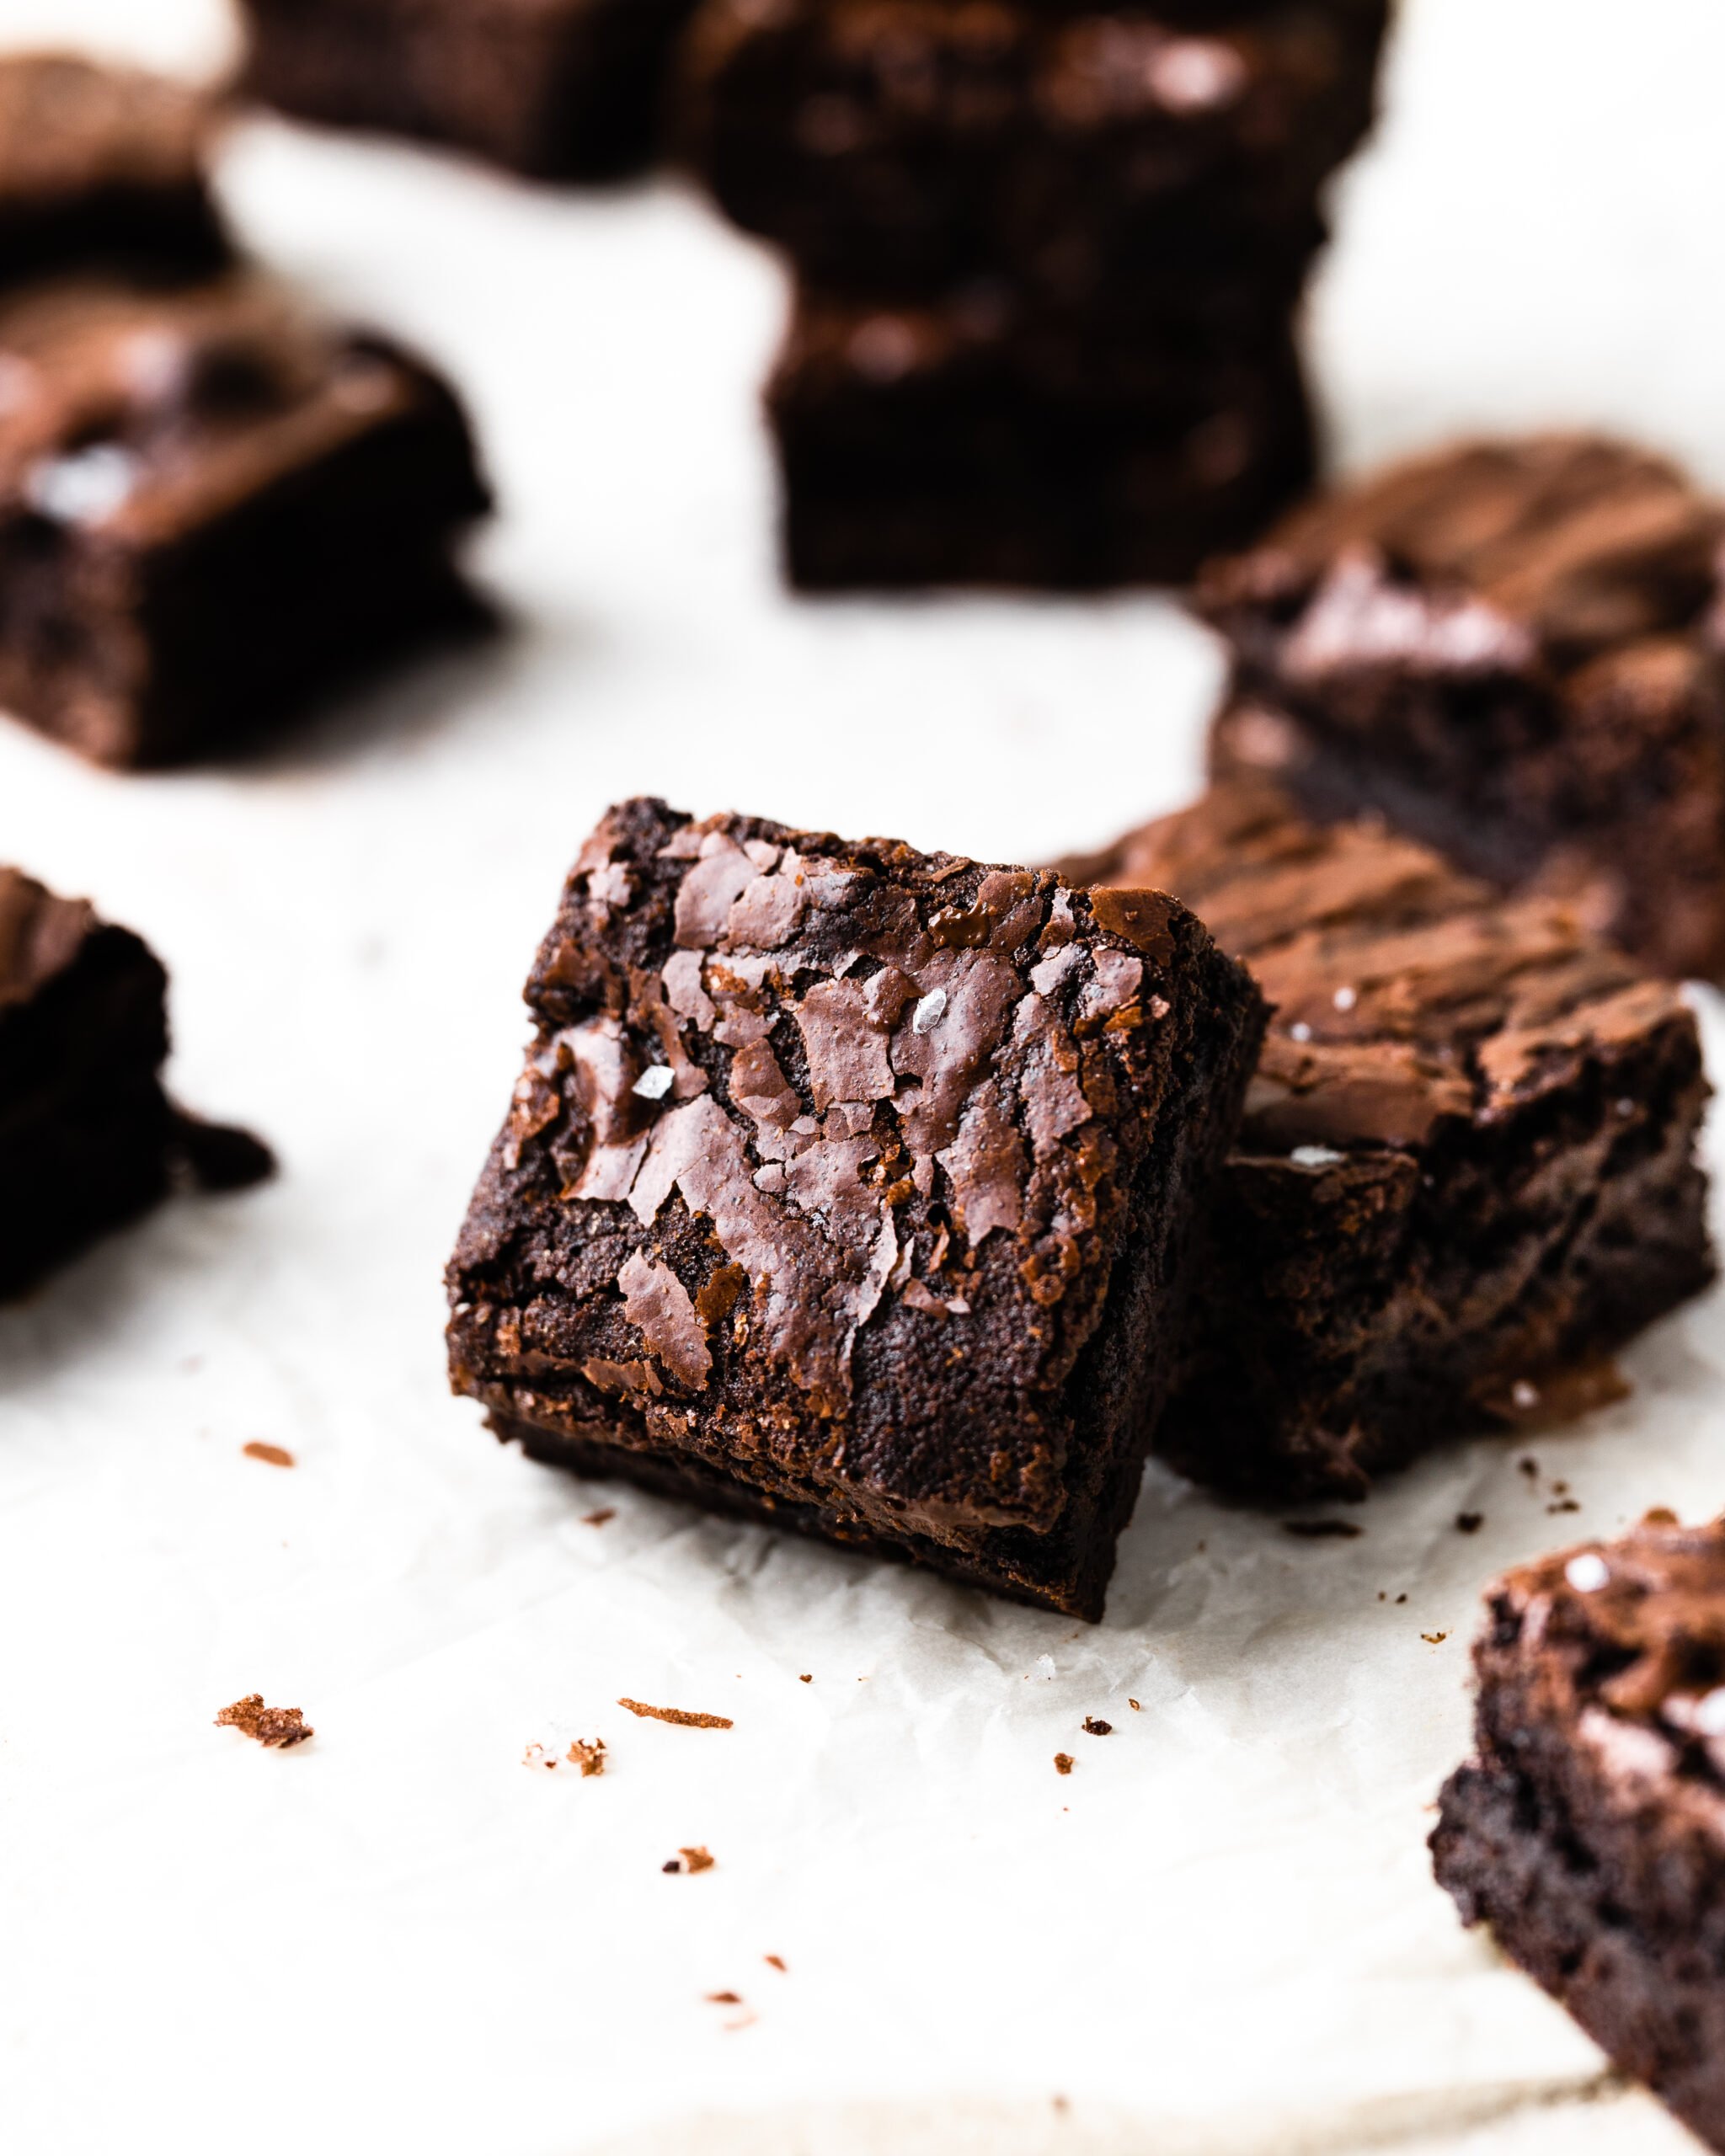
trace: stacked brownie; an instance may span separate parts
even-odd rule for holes
[[[1322,189],[1370,125],[1384,0],[1238,0],[1124,10],[991,0],[706,0],[686,43],[681,112],[686,150],[729,215],[786,250],[798,277],[792,324],[767,395],[783,468],[788,570],[805,588],[984,581],[1072,587],[1184,578],[1207,553],[1248,535],[1301,488],[1313,466],[1312,424],[1294,340],[1294,312],[1323,232]]]
[[[91,759],[118,766],[160,765],[230,746],[337,680],[435,632],[472,622],[480,612],[454,565],[457,542],[489,504],[465,418],[446,383],[389,340],[326,321],[285,288],[233,267],[205,170],[213,113],[206,100],[150,77],[51,57],[0,61],[0,704]]]

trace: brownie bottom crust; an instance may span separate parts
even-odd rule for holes
[[[1567,2009],[1623,2072],[1646,2084],[1712,2149],[1725,2152],[1725,1972],[1696,1940],[1640,1920],[1632,1895],[1589,1843],[1586,1822],[1573,1817],[1557,1795],[1489,1753],[1460,1768],[1441,1792],[1439,1823],[1431,1839],[1437,1879],[1455,1900],[1466,1924],[1487,1924],[1503,1951]]]

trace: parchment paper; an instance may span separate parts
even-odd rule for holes
[[[266,259],[430,347],[472,395],[506,508],[480,559],[518,626],[497,648],[420,670],[238,769],[120,781],[0,728],[0,851],[147,933],[172,967],[181,1096],[269,1134],[285,1172],[254,1195],[174,1204],[0,1319],[0,2137],[19,2156],[292,2150],[940,2156],[1338,2156],[1392,2146],[1431,2156],[1649,2156],[1687,2144],[1541,1995],[1460,1927],[1427,1870],[1431,1799],[1466,1744],[1466,1648],[1482,1586],[1506,1563],[1669,1503],[1695,1517],[1725,1504],[1725,1331],[1716,1298],[1658,1329],[1626,1358],[1635,1396],[1562,1436],[1462,1444],[1373,1498],[1356,1540],[1306,1542],[1151,1473],[1102,1627],[1091,1630],[525,1464],[443,1390],[439,1271],[517,1065],[521,980],[578,841],[608,798],[637,789],[1015,860],[1089,844],[1194,790],[1216,657],[1163,600],[793,604],[773,581],[771,472],[753,402],[782,305],[777,270],[670,183],[601,198],[537,193],[430,155],[257,123],[234,136],[223,174],[237,219]],[[1725,480],[1719,375],[1722,15],[1711,0],[1427,0],[1406,17],[1385,137],[1347,186],[1313,335],[1350,462],[1468,423],[1602,419],[1674,446]],[[0,0],[8,40],[82,29],[187,63],[219,59],[222,24],[194,0]],[[305,1710],[316,1739],[275,1755],[211,1725],[222,1705],[250,1690]],[[610,1747],[602,1779],[522,1763],[595,1735]],[[633,1720],[618,1695],[730,1716],[726,1732]],[[697,1876],[661,1869],[692,1845],[716,1859]],[[253,1439],[289,1449],[291,1471],[243,1455]]]

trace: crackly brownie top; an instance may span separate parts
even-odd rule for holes
[[[1246,778],[1216,785],[1194,805],[1127,835],[1107,854],[1066,867],[1083,880],[1154,885],[1175,893],[1204,920],[1222,948],[1249,965],[1274,1008],[1240,1142],[1243,1151],[1309,1150],[1312,1166],[1331,1148],[1423,1146],[1450,1120],[1492,1123],[1573,1081],[1588,1055],[1666,1024],[1693,1024],[1674,988],[1642,976],[1628,960],[1588,937],[1562,906],[1541,899],[1509,900],[1455,872],[1429,850],[1372,822],[1314,825],[1268,782]]]
[[[11,208],[50,204],[111,188],[192,188],[200,184],[214,114],[213,100],[197,89],[139,70],[99,65],[74,56],[44,52],[0,58],[0,216]]]
[[[1280,632],[1278,667],[1295,680],[1381,664],[1464,672],[1575,665],[1619,645],[1692,631],[1712,601],[1725,507],[1699,494],[1673,464],[1619,442],[1582,435],[1553,435],[1472,442],[1391,467],[1359,485],[1331,493],[1296,510],[1253,552],[1214,566],[1199,590],[1199,608],[1231,635],[1268,620]]]
[[[1654,1512],[1621,1538],[1565,1550],[1509,1572],[1487,1594],[1489,1620],[1475,1648],[1475,1662],[1486,1692],[1507,1681],[1516,1687],[1514,1716],[1573,1732],[1609,1779],[1633,1787],[1685,1768],[1712,1781],[1725,1779],[1725,1520],[1685,1528],[1669,1512]],[[1725,1833],[1725,1806],[1715,1817],[1716,1830]]]
[[[409,407],[420,393],[419,373],[388,350],[308,313],[293,296],[260,277],[238,276],[180,291],[147,293],[108,281],[67,281],[0,304],[0,516],[32,515],[58,526],[136,542],[229,506],[275,478]]]
[[[88,901],[61,899],[16,868],[0,867],[0,1011],[28,1002],[47,982],[70,965],[99,924]]]
[[[1186,910],[1158,893],[1076,894],[1050,872],[995,867],[883,840],[855,843],[733,815],[696,823],[650,800],[611,810],[581,852],[527,986],[540,1026],[490,1172],[503,1186],[475,1209],[456,1262],[459,1294],[479,1294],[501,1261],[530,1274],[509,1346],[526,1375],[574,1361],[598,1388],[665,1407],[705,1392],[720,1332],[747,1336],[746,1384],[765,1390],[747,1428],[846,1416],[858,1333],[895,1327],[895,1378],[913,1403],[1056,1387],[1100,1316],[1137,1169],[1155,1141],[1172,1062],[1212,1024],[1238,1038],[1255,998]],[[985,1445],[977,1472],[1007,1518],[1051,1513],[1059,1502],[1057,1457],[1024,1459]],[[692,1218],[711,1223],[692,1273],[665,1262],[666,1240]],[[618,1348],[594,1357],[589,1335],[611,1315],[628,1320]],[[853,1427],[846,1471],[868,1476],[867,1444]],[[960,1470],[952,1455],[924,1462],[930,1487]],[[1228,1009],[1198,1010],[1199,979]]]

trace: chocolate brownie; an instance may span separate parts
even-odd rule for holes
[[[526,987],[537,1034],[450,1267],[451,1381],[536,1456],[932,1566],[960,1580],[1086,1618],[1097,1617],[1177,1345],[1189,1221],[1231,1136],[1263,1024],[1258,991],[1184,909],[1158,894],[1081,894],[1040,873],[724,815],[697,824],[652,800],[612,809],[582,850]]]
[[[230,249],[207,183],[206,162],[217,113],[212,99],[199,90],[136,70],[101,66],[67,54],[25,54],[0,57],[0,283],[98,264],[141,274],[197,275],[221,266]]]
[[[86,902],[61,899],[15,869],[0,867],[0,1299],[15,1296],[99,1235],[146,1211],[164,1194],[182,1166],[207,1187],[238,1187],[270,1171],[268,1150],[245,1134],[198,1123],[175,1112],[158,1077],[168,1049],[164,970],[137,936],[101,921]]]
[[[1243,355],[1200,337],[1173,340],[1124,316],[1104,321],[1027,307],[1001,285],[976,284],[937,306],[885,306],[802,291],[766,398],[782,466],[787,573],[803,589],[975,583],[1091,588],[1135,581],[1179,581],[1233,536],[1258,530],[1309,482],[1315,458],[1311,418],[1298,359],[1285,332]]]
[[[532,177],[598,180],[622,175],[646,163],[657,145],[659,112],[672,48],[695,0],[241,0],[250,36],[243,85],[260,99],[305,120],[374,129],[451,144]]]
[[[1501,1949],[1564,2005],[1623,2073],[1645,2083],[1712,2150],[1725,2151],[1725,1523],[1688,1529],[1658,1513],[1617,1541],[1585,1545],[1513,1572],[1490,1592],[1487,1623],[1474,1652],[1478,1684],[1475,1755],[1446,1784],[1432,1842],[1437,1876],[1470,1924],[1488,1924]]]
[[[1537,897],[1508,900],[1421,846],[1372,823],[1312,825],[1267,782],[1220,783],[1194,806],[1128,835],[1108,856],[1066,867],[1081,880],[1162,887],[1178,895],[1257,976],[1274,1011],[1239,1139],[1209,1215],[1186,1364],[1157,1446],[1183,1472],[1259,1501],[1363,1497],[1373,1476],[1511,1408],[1517,1392],[1608,1352],[1713,1277],[1696,1140],[1706,1091],[1695,1020],[1674,990],[1583,931],[1568,908]]]
[[[162,764],[230,746],[335,677],[432,632],[472,619],[475,606],[451,563],[454,542],[488,504],[460,406],[441,379],[384,339],[318,321],[283,291],[248,276],[163,293],[96,283],[33,289],[0,307],[0,703],[90,758],[119,766]]]
[[[735,222],[782,245],[805,278],[901,299],[985,270],[1067,304],[1155,290],[1165,303],[1242,311],[1257,327],[1291,304],[1322,231],[1315,211],[1319,189],[1370,125],[1383,8],[1343,14],[1298,0],[1199,35],[1141,11],[1049,9],[1030,0],[707,0],[685,46],[682,131],[686,154]]]
[[[1532,884],[1572,899],[1591,923],[1650,965],[1677,975],[1725,976],[1725,686],[1722,686],[1717,564],[1725,513],[1666,462],[1609,440],[1551,436],[1471,443],[1402,465],[1298,510],[1252,553],[1218,564],[1200,588],[1199,606],[1233,647],[1234,691],[1214,731],[1213,769],[1270,771],[1319,815],[1375,808],[1473,872],[1508,888]]]

